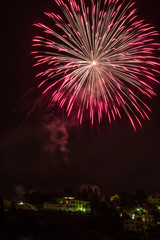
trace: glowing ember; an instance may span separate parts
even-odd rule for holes
[[[96,66],[95,65],[97,64],[95,60],[93,60],[92,65]]]

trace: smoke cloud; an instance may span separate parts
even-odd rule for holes
[[[60,119],[55,119],[51,122],[47,123],[43,125],[42,129],[44,133],[48,134],[49,138],[47,139],[46,140],[44,147],[44,149],[52,154],[57,150],[61,152],[63,156],[63,160],[68,163],[69,161],[68,155],[69,151],[68,147],[69,135],[69,131],[68,133],[69,126],[64,120]]]

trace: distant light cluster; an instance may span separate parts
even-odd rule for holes
[[[55,0],[61,10],[61,16],[53,12],[45,13],[54,23],[54,27],[49,27],[41,23],[35,25],[43,30],[43,36],[34,36],[33,43],[34,50],[32,53],[36,61],[35,66],[40,65],[42,70],[36,77],[39,77],[41,81],[38,88],[42,89],[42,96],[49,100],[50,103],[57,104],[66,110],[68,117],[71,113],[75,114],[81,125],[84,116],[90,119],[92,125],[96,118],[100,124],[102,118],[107,118],[109,123],[123,116],[121,112],[125,112],[135,131],[137,122],[142,128],[142,119],[149,119],[148,113],[151,111],[144,99],[149,98],[156,95],[152,87],[153,82],[159,83],[155,76],[160,73],[157,69],[159,65],[159,58],[154,55],[155,50],[159,50],[160,44],[155,42],[155,37],[159,34],[152,25],[138,19],[135,6],[135,2],[123,0],[100,0],[87,2],[83,0]]]

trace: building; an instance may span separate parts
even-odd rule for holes
[[[18,201],[14,203],[16,204],[15,205],[16,209],[29,210],[36,211],[37,210],[36,206],[35,206],[32,204],[27,203],[20,201],[21,202]]]
[[[12,208],[12,201],[7,199],[3,199],[4,209],[7,210]]]
[[[43,208],[45,210],[59,211],[63,211],[70,212],[68,211],[75,212],[83,212],[90,213],[91,209],[90,202],[87,201],[77,200],[72,197],[64,197],[63,200],[63,202],[59,203],[50,203],[48,202],[44,203]]]
[[[160,193],[156,193],[158,194],[151,195],[147,197],[147,201],[151,204],[159,204],[160,206]]]
[[[154,221],[154,215],[148,214],[143,214],[145,215],[141,215],[141,218],[143,222],[149,223],[153,223]]]
[[[147,228],[144,222],[138,220],[128,219],[124,221],[123,224],[123,231],[126,232],[146,232]]]
[[[110,201],[119,201],[120,200],[120,196],[117,194],[114,195],[110,197]]]
[[[88,192],[90,189],[93,193],[97,193],[98,196],[100,196],[101,192],[99,187],[97,185],[83,184],[85,185],[81,185],[80,188],[80,193],[81,193],[85,190]]]

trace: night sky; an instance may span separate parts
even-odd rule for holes
[[[30,117],[26,118],[27,112],[32,108],[32,102],[38,97],[37,92],[31,91],[34,86],[36,70],[32,68],[33,61],[30,54],[32,38],[35,34],[35,29],[32,23],[45,22],[46,18],[43,14],[44,11],[56,10],[54,1],[50,0],[15,0],[15,1],[5,1],[5,9],[2,10],[4,30],[3,39],[3,87],[1,92],[2,96],[1,131],[0,144],[1,148],[0,161],[0,194],[11,196],[22,190],[63,191],[65,187],[71,186],[74,190],[78,189],[79,185],[87,183],[99,185],[103,193],[108,193],[124,191],[134,193],[138,189],[142,189],[147,193],[156,192],[160,192],[160,86],[157,85],[155,91],[158,96],[152,99],[149,104],[153,111],[150,122],[147,121],[143,123],[143,129],[135,133],[130,125],[128,120],[124,119],[113,123],[110,127],[105,121],[99,126],[95,124],[92,128],[89,123],[85,122],[81,127],[73,122],[65,119],[54,113],[54,121],[47,123],[44,122],[44,116],[38,116],[38,111],[34,112]],[[160,0],[137,0],[137,6],[139,10],[139,16],[147,20],[159,29],[160,17]]]

